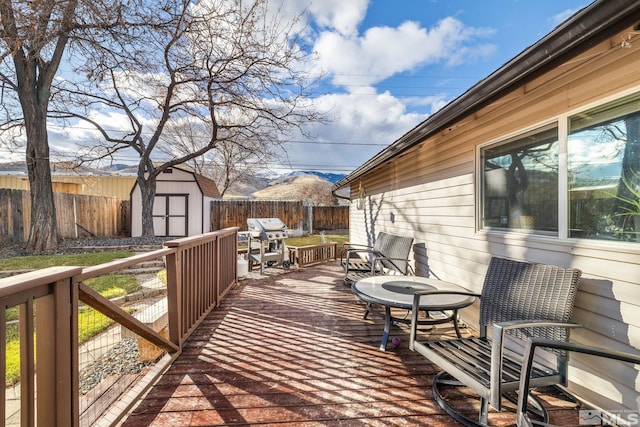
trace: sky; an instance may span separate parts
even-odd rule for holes
[[[327,74],[314,101],[324,111],[329,111],[330,121],[325,125],[312,126],[311,132],[315,137],[310,141],[301,139],[286,145],[291,168],[341,173],[349,173],[387,146],[551,31],[559,24],[592,1],[586,0],[319,0],[309,5],[309,23],[314,30],[314,49],[318,54],[319,64]]]
[[[284,0],[285,11],[293,16],[302,13],[307,24],[306,41],[316,54],[315,69],[323,71],[324,77],[314,91],[314,106],[328,118],[327,124],[307,124],[304,129],[311,137],[294,136],[284,146],[286,163],[280,167],[272,166],[277,171],[304,170],[348,174],[393,142],[525,49],[543,37],[578,10],[590,4],[589,0]],[[51,152],[64,151],[72,132],[50,127]]]

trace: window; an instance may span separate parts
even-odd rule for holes
[[[483,228],[496,228],[530,230],[549,233],[558,233],[558,131],[556,126],[550,126],[519,137],[501,144],[483,149],[481,154],[483,161]]]
[[[574,116],[569,119],[568,153],[569,191],[569,237],[629,241],[640,241],[640,212],[638,202],[640,174],[640,95],[635,94]]]
[[[482,175],[481,179],[482,193],[482,227],[486,229],[525,230],[533,233],[591,239],[640,242],[640,94],[634,94],[568,117],[567,135],[559,138],[557,125],[547,126],[499,143],[481,149]],[[566,156],[559,156],[563,146],[558,142],[566,140]],[[558,178],[565,176],[568,181],[560,183]],[[568,190],[565,194],[560,194],[560,188]]]

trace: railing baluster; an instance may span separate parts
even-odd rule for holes
[[[21,426],[35,426],[35,395],[34,376],[35,372],[34,363],[34,340],[33,303],[33,299],[29,298],[27,301],[19,306],[20,318],[19,324],[20,354],[20,384],[21,406]]]
[[[0,318],[3,322],[3,326],[0,330],[0,343],[3,343],[0,347],[0,366],[6,367],[6,338],[7,340],[6,331],[7,322],[6,319],[6,310],[4,305],[0,305]],[[0,419],[3,420],[1,425],[4,426],[5,424],[4,420],[6,419],[6,404],[7,396],[6,392],[7,388],[3,386],[3,395],[0,399]],[[0,384],[6,384],[6,369],[0,369]]]

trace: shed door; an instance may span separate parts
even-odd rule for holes
[[[155,198],[153,211],[154,231],[155,235],[161,237],[183,237],[187,236],[188,224],[188,194],[158,194]]]

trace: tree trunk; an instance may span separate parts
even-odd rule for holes
[[[22,96],[32,98],[30,102],[22,102],[27,139],[26,150],[26,162],[30,184],[31,220],[27,247],[37,252],[54,249],[58,247],[56,215],[51,178],[47,125],[48,91],[25,90]]]
[[[138,185],[140,189],[141,195],[142,234],[143,237],[154,237],[153,207],[155,199],[155,195],[156,191],[155,186],[155,178],[140,176],[139,173],[137,180]]]

